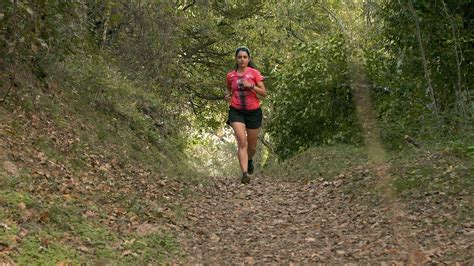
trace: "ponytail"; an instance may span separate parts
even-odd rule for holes
[[[252,59],[250,59],[248,65],[248,67],[252,67],[250,68],[256,69],[257,68]]]

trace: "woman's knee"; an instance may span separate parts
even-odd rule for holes
[[[240,149],[247,148],[248,148],[248,143],[246,139],[241,139],[243,140],[238,140],[238,146]]]

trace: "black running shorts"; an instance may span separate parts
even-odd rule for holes
[[[230,107],[228,117],[227,124],[229,125],[233,122],[241,122],[245,124],[247,129],[257,129],[261,127],[262,121],[262,117],[263,117],[261,108],[260,108],[253,110],[241,110]]]

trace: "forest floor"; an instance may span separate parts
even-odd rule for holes
[[[249,264],[255,263],[326,262],[336,263],[349,262],[387,262],[396,264],[438,262],[452,264],[456,262],[472,264],[474,251],[473,247],[474,225],[471,221],[459,222],[459,206],[469,203],[466,197],[450,198],[438,193],[429,193],[396,202],[405,208],[406,212],[395,217],[381,195],[374,190],[374,185],[377,181],[377,175],[367,168],[360,167],[339,176],[331,181],[300,181],[260,175],[256,175],[248,186],[240,184],[238,178],[215,177],[210,180],[211,185],[199,188],[201,192],[199,197],[191,200],[188,205],[186,218],[181,225],[182,229],[178,238],[188,256],[181,262],[190,263],[221,263],[225,262]],[[407,237],[414,241],[414,247],[405,245]],[[397,228],[408,228],[406,232]]]

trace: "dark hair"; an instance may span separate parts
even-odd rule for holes
[[[243,51],[246,52],[249,57],[248,67],[250,67],[254,69],[256,69],[256,65],[253,62],[249,48],[248,48],[244,46],[240,46],[242,47],[238,47],[235,52],[235,56],[237,56],[239,52]],[[236,63],[236,69],[238,69],[238,65]]]

